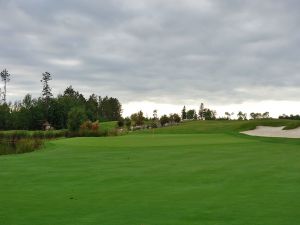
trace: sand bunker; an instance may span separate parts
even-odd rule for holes
[[[284,127],[277,127],[261,126],[257,126],[256,129],[242,132],[241,133],[253,136],[271,137],[275,137],[294,138],[300,138],[300,127],[295,129],[289,130],[283,130]]]

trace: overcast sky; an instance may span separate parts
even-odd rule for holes
[[[86,95],[93,93],[103,96],[107,95],[119,98],[124,106],[124,115],[144,108],[149,114],[155,107],[162,113],[180,110],[184,104],[190,107],[198,107],[202,101],[219,111],[233,110],[268,110],[274,115],[282,113],[300,113],[300,46],[300,2],[295,0],[127,0],[0,0],[0,69],[7,68],[13,78],[8,87],[8,98],[12,101],[22,98],[27,92],[36,97],[40,95],[41,89],[40,79],[42,72],[49,71],[53,77],[51,84],[54,93],[61,93],[69,84]]]

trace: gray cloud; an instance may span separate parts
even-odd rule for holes
[[[187,101],[199,102],[202,98],[213,104],[238,103],[256,100],[296,100],[300,93],[299,59],[300,55],[299,49],[300,33],[298,28],[300,19],[300,2],[295,0],[278,1],[280,0],[250,1],[232,0],[228,1],[218,0],[118,0],[106,1],[92,0],[87,2],[78,0],[64,0],[56,1],[16,0],[0,1],[0,66],[9,70],[12,75],[10,99],[21,98],[24,93],[29,92],[37,96],[41,88],[39,82],[42,71],[50,71],[53,75],[53,90],[59,93],[68,85],[72,85],[77,89],[87,94],[94,92],[101,95],[109,95],[118,97],[124,102],[144,100],[177,104],[182,104]]]

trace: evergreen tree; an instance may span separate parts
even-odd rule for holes
[[[215,120],[216,118],[216,111],[206,108],[204,108],[203,113],[203,118],[206,120]]]
[[[188,119],[187,118],[186,107],[184,106],[182,110],[182,115],[181,113],[182,120]]]
[[[47,100],[47,101],[53,96],[51,90],[50,86],[49,85],[49,81],[52,80],[51,74],[48,72],[46,72],[42,74],[42,78],[41,81],[43,84],[43,88],[42,93],[43,99]]]
[[[98,97],[94,94],[92,94],[86,102],[86,110],[87,116],[90,121],[95,121],[99,119],[98,112]]]
[[[202,102],[199,109],[199,119],[202,120],[204,119],[204,114],[203,116],[204,110],[204,105]]]
[[[174,113],[175,114],[170,114],[169,119],[171,123],[179,123],[181,120],[180,116],[178,114]]]
[[[188,110],[186,116],[186,118],[190,120],[195,119],[193,120],[197,119],[197,114],[195,110],[193,108],[192,110]]]
[[[99,98],[99,112],[100,120],[103,121],[116,121],[120,119],[122,111],[122,106],[118,99],[106,96],[102,99],[103,98]]]
[[[1,130],[9,129],[10,127],[9,126],[11,121],[11,117],[9,105],[8,106],[5,102],[4,104],[0,104],[0,130]]]
[[[6,69],[4,69],[0,74],[1,78],[4,83],[4,89],[3,96],[3,100],[6,104],[7,87],[7,84],[10,80],[10,75]]]
[[[162,126],[164,126],[168,123],[170,122],[170,118],[166,115],[164,115],[160,118],[160,122]]]
[[[42,77],[41,82],[43,83],[42,96],[44,102],[44,106],[45,120],[49,121],[48,117],[49,111],[49,105],[51,97],[53,96],[51,90],[49,83],[50,80],[52,80],[51,74],[48,72],[46,72],[42,74]]]
[[[84,109],[79,107],[73,107],[68,114],[68,129],[71,131],[78,131],[80,129],[80,125],[86,120],[86,113]]]
[[[153,112],[153,119],[156,120],[157,120],[158,116],[158,111],[155,109]]]
[[[140,126],[144,124],[144,121],[145,119],[142,111],[140,111],[137,113],[132,114],[130,118],[133,123],[133,125],[138,126]]]

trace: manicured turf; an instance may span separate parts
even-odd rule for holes
[[[243,129],[250,124],[223,121],[211,122],[191,122],[175,127],[118,137],[61,139],[47,143],[46,148],[40,151],[21,155],[0,156],[0,224],[7,225],[170,225],[296,225],[300,224],[300,140],[250,137],[238,134],[237,130]]]
[[[100,129],[103,130],[111,130],[117,127],[117,121],[112,121],[110,122],[100,122]]]

